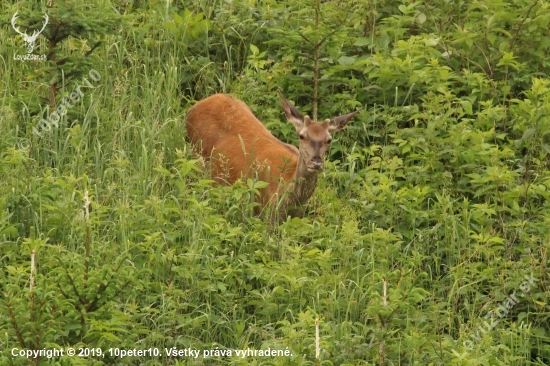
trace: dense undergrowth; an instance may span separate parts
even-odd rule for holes
[[[286,365],[550,365],[550,318],[548,276],[550,236],[550,154],[549,4],[543,1],[323,1],[127,1],[87,3],[67,1],[48,2],[3,2],[0,35],[0,329],[0,364]],[[214,186],[185,140],[185,111],[197,100],[216,92],[228,92],[245,101],[279,139],[296,144],[294,129],[285,122],[276,94],[279,89],[305,112],[321,119],[363,108],[336,139],[306,217],[289,219],[274,228],[252,214],[258,182],[248,181],[229,187]],[[48,62],[14,61],[13,54],[24,53],[23,42],[8,23],[17,10],[22,24],[40,24],[43,12],[50,13],[50,21],[33,52],[48,54]],[[12,349],[52,349],[58,347],[101,349],[105,357],[13,358]],[[85,79],[82,95],[49,130],[40,126]],[[163,355],[119,358],[108,352],[112,349],[159,349]],[[269,350],[290,350],[291,357],[235,356],[235,350]],[[170,357],[165,349],[201,350],[200,357]],[[212,350],[211,357],[203,358],[202,350]]]

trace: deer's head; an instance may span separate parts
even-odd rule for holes
[[[299,136],[299,142],[300,160],[303,160],[306,164],[308,172],[318,172],[324,169],[324,156],[332,139],[331,133],[341,130],[351,119],[358,111],[353,112],[330,119],[326,119],[322,122],[312,121],[309,116],[303,116],[294,105],[285,99],[283,95],[279,93],[286,116],[289,122],[293,124]]]

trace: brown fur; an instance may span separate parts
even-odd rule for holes
[[[187,114],[187,131],[191,142],[200,149],[201,155],[211,160],[214,178],[219,182],[224,181],[232,185],[243,176],[247,178],[253,178],[255,171],[259,173],[258,179],[270,183],[259,199],[262,204],[266,205],[271,197],[277,192],[279,185],[279,178],[289,182],[294,176],[298,160],[298,150],[293,146],[285,144],[275,138],[253,114],[249,107],[243,102],[227,95],[221,94],[215,94],[203,100],[193,107]],[[268,177],[267,166],[270,170],[270,177]]]
[[[287,212],[294,216],[303,215],[303,208],[314,191],[318,173],[323,167],[322,160],[331,138],[329,131],[336,131],[344,127],[356,112],[319,123],[311,121],[307,116],[303,117],[297,109],[281,95],[284,110],[287,117],[301,136],[300,149],[282,142],[275,138],[255,116],[245,103],[230,96],[222,94],[215,94],[197,103],[186,115],[187,122],[186,127],[189,138],[195,149],[199,153],[211,163],[212,175],[218,183],[232,184],[243,178],[255,178],[268,183],[267,187],[261,190],[259,202],[265,206],[283,193],[294,189],[294,195],[281,206],[283,217]]]

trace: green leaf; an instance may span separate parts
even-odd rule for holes
[[[470,101],[466,100],[461,100],[460,102],[466,114],[471,115],[473,114],[472,105],[472,104]]]
[[[339,58],[338,61],[341,65],[347,66],[352,65],[355,61],[356,59],[353,57],[345,56],[343,56]]]
[[[371,43],[371,40],[368,38],[364,37],[361,37],[357,38],[353,45],[356,46],[360,47],[365,46]]]
[[[252,44],[250,44],[250,51],[251,51],[253,55],[255,55],[259,54],[259,48],[256,46]]]
[[[532,127],[532,128],[527,129],[523,134],[521,140],[527,140],[531,139],[534,135],[536,131],[536,129]]]
[[[179,14],[175,13],[173,15],[174,24],[175,23],[180,25],[184,23],[184,19]]]
[[[163,167],[155,167],[154,170],[165,176],[170,177],[171,175],[170,171]]]
[[[262,181],[257,181],[256,183],[255,181],[253,188],[260,189],[267,187],[269,184],[269,183]]]
[[[177,29],[176,25],[172,22],[162,22],[163,26],[168,30],[173,31],[177,31]]]

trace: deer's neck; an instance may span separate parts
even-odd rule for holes
[[[293,194],[289,197],[288,208],[288,214],[294,217],[303,217],[305,210],[305,206],[313,194],[317,185],[318,175],[318,171],[312,172],[308,171],[306,160],[300,155],[296,171],[296,175],[294,181]]]

